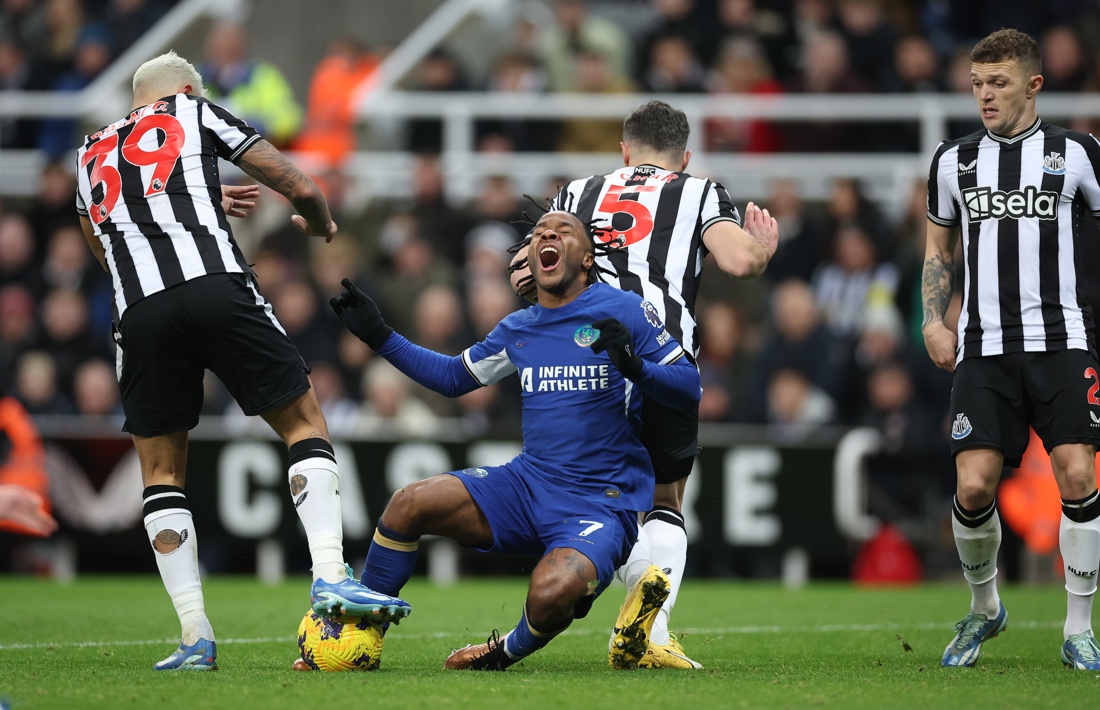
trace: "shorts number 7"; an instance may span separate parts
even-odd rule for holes
[[[601,522],[586,520],[577,521],[583,524],[588,524],[587,528],[581,532],[580,532],[578,536],[583,537],[587,536],[591,533],[596,531],[605,526]]]

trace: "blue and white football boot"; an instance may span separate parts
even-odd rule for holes
[[[216,642],[200,639],[193,644],[187,645],[181,643],[177,650],[168,657],[153,665],[153,670],[160,671],[176,670],[205,671],[217,670],[216,657]]]
[[[373,624],[397,623],[411,613],[411,606],[403,600],[371,590],[355,579],[350,565],[345,565],[348,575],[346,579],[336,583],[328,583],[321,579],[314,580],[311,592],[311,603],[313,611],[321,616],[335,616],[344,615],[363,618]]]
[[[986,615],[972,612],[955,625],[956,635],[946,648],[940,664],[945,667],[972,667],[977,663],[983,643],[995,637],[1007,628],[1007,613],[1002,602],[997,615],[991,619]]]
[[[1100,670],[1100,648],[1095,637],[1091,631],[1087,631],[1077,634],[1070,635],[1063,645],[1061,656],[1063,664],[1073,669],[1086,670]]]

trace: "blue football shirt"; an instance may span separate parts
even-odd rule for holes
[[[485,339],[462,353],[462,362],[481,386],[490,384],[516,372],[521,380],[524,446],[522,456],[544,474],[551,485],[567,488],[611,506],[637,511],[651,509],[654,483],[651,462],[639,439],[642,391],[611,364],[607,353],[594,353],[590,346],[599,334],[590,324],[606,318],[618,318],[632,334],[635,352],[647,361],[664,365],[686,356],[684,350],[666,330],[654,306],[633,293],[596,282],[571,303],[554,309],[536,305],[506,316]]]

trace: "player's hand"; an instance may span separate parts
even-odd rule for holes
[[[42,509],[42,499],[35,493],[19,485],[0,485],[0,520],[7,521],[20,525],[41,536],[48,536],[56,530],[58,525],[55,519]]]
[[[767,209],[761,209],[752,202],[749,202],[746,207],[743,228],[765,251],[769,260],[774,254],[778,245],[779,233],[777,221],[772,217]]]
[[[924,326],[922,332],[928,354],[936,366],[949,372],[954,372],[956,360],[957,346],[957,334],[951,330],[941,321],[935,321]]]
[[[537,290],[532,273],[529,267],[528,254],[528,247],[524,246],[516,252],[512,259],[508,270],[510,283],[516,295],[532,303],[537,303]]]
[[[260,193],[258,185],[222,185],[221,190],[222,197],[221,202],[224,212],[227,216],[241,218],[245,217],[255,206]]]
[[[335,222],[331,218],[325,226],[319,226],[311,225],[305,218],[296,214],[291,216],[291,220],[294,226],[305,235],[313,237],[324,237],[326,243],[330,243],[337,232],[338,228]]]
[[[593,352],[599,353],[606,350],[613,365],[628,379],[633,379],[641,375],[643,371],[643,360],[633,351],[633,343],[631,335],[627,328],[617,319],[609,318],[592,323],[592,327],[598,330],[600,334],[591,346]]]
[[[378,350],[394,331],[385,323],[377,304],[349,279],[345,278],[341,281],[345,289],[338,298],[330,298],[330,306],[340,318],[348,330],[374,350]]]

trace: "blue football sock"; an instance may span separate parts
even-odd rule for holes
[[[380,593],[396,596],[411,577],[415,568],[418,552],[419,538],[400,534],[379,523],[369,548],[364,570],[360,580],[362,584]]]
[[[546,645],[556,636],[568,627],[569,622],[556,629],[547,631],[534,628],[527,620],[526,605],[516,628],[508,634],[504,641],[504,651],[508,658],[513,662],[532,654]]]

